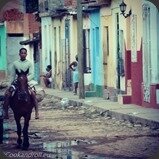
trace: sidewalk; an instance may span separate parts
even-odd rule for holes
[[[154,129],[158,129],[159,127],[159,109],[147,108],[131,104],[122,105],[117,102],[112,102],[108,100],[102,99],[104,98],[92,97],[87,97],[84,99],[79,99],[79,96],[77,95],[72,95],[74,94],[70,91],[66,91],[54,89],[47,88],[46,90],[45,88],[45,93],[49,95],[53,95],[55,97],[59,99],[66,98],[68,98],[70,104],[74,106],[79,106],[84,105],[90,107],[90,106],[93,107],[99,111],[99,113],[105,113],[107,117],[108,116],[113,117],[120,120],[128,121],[134,124],[140,124],[145,126],[149,126]]]

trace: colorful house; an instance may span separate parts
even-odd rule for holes
[[[102,96],[103,88],[102,89],[103,83],[102,81],[103,77],[103,69],[101,69],[102,67],[102,56],[101,51],[100,38],[101,40],[100,33],[100,11],[98,7],[91,10],[87,9],[87,13],[88,11],[89,13],[88,17],[89,15],[90,27],[90,49],[91,67],[91,79],[92,77],[91,84],[92,90],[86,92],[86,96]],[[98,77],[97,75],[98,73]]]
[[[69,14],[67,10],[62,5],[62,7],[60,1],[55,4],[52,2],[41,1],[43,0],[39,1],[40,10],[42,37],[42,59],[43,59],[41,67],[42,67],[42,72],[45,72],[45,69],[47,65],[51,64],[53,69],[52,68],[53,82],[53,87],[61,89],[65,86],[66,87],[70,87],[70,82],[71,82],[70,78],[71,76],[69,72],[68,71],[68,66],[70,62],[70,49],[71,51],[70,44],[70,40],[71,42],[70,35],[70,29],[71,25],[70,20],[71,22],[72,18],[65,15]]]
[[[154,4],[148,1],[135,1],[125,0],[126,5],[127,3],[127,8],[126,12],[128,13],[131,8],[132,14],[126,18],[122,15],[119,7],[122,1],[112,1],[110,6],[95,6],[91,7],[90,16],[91,26],[90,24],[91,32],[91,44],[92,76],[92,83],[98,87],[97,82],[101,83],[99,85],[104,88],[103,91],[103,97],[111,100],[126,104],[130,103],[148,107],[158,107],[158,77],[158,49],[157,45],[158,39],[158,33],[157,29],[158,25],[158,11]],[[99,34],[98,36],[98,31],[94,31],[99,28]],[[94,87],[93,90],[99,90]],[[99,40],[95,41],[98,37],[99,36]],[[101,44],[98,47],[98,42]],[[96,49],[97,46],[98,52]]]
[[[152,107],[157,108],[159,103],[159,88],[158,84],[159,76],[157,68],[158,68],[158,45],[157,47],[158,39],[158,11],[155,5],[149,1],[143,0],[140,1],[134,0],[135,1],[125,0],[126,5],[127,3],[126,14],[127,14],[131,8],[131,15],[124,17],[121,13],[120,8],[121,0],[109,0],[105,1],[99,0],[93,3],[83,2],[83,42],[84,64],[84,77],[86,82],[86,78],[90,79],[88,83],[91,84],[91,88],[86,91],[86,96],[97,96],[126,104],[130,103],[148,107]],[[43,70],[44,70],[47,64],[51,63],[53,66],[55,81],[57,88],[70,87],[71,76],[68,67],[69,64],[74,58],[77,53],[77,20],[75,7],[69,7],[73,5],[76,6],[75,0],[69,1],[65,0],[61,7],[60,5],[52,8],[46,7],[51,5],[44,4],[46,11],[41,17],[42,21],[42,38],[43,36],[42,45],[42,59],[44,59],[42,66]]]
[[[72,73],[70,69],[69,68],[69,64],[73,61],[75,60],[75,56],[78,54],[77,51],[77,13],[75,8],[76,6],[76,2],[75,0],[69,1],[65,0],[64,3],[60,4],[53,5],[51,2],[47,5],[48,4],[44,1],[40,1],[41,10],[40,13],[41,20],[42,36],[42,57],[43,61],[42,66],[43,71],[45,71],[45,69],[46,65],[50,63],[52,65],[53,69],[54,86],[53,87],[61,89],[67,89],[72,90]],[[48,5],[48,10],[47,8]]]
[[[158,99],[159,96],[158,91],[158,83],[159,79],[158,70],[158,65],[159,61],[158,54],[158,27],[159,23],[158,19],[159,13],[158,15],[158,10],[154,4],[146,0],[142,1],[128,1],[128,0],[124,2],[129,6],[127,7],[132,9],[132,13],[130,17],[126,18],[122,17],[123,19],[123,26],[125,26],[124,31],[123,29],[124,34],[125,44],[125,62],[126,70],[125,74],[126,80],[126,89],[127,95],[122,96],[122,103],[130,103],[140,105],[146,107],[158,108],[159,104]]]
[[[34,38],[33,33],[35,33],[39,32],[39,26],[35,19],[35,15],[34,15],[30,13],[25,13],[29,11],[28,7],[25,5],[27,5],[26,1],[22,1],[16,0],[18,1],[10,1],[2,8],[0,16],[0,20],[5,24],[5,32],[1,28],[1,32],[3,31],[2,35],[1,33],[1,37],[4,40],[0,42],[2,44],[0,45],[6,47],[1,49],[3,49],[3,53],[5,56],[3,60],[4,65],[5,69],[5,75],[9,76],[11,72],[12,62],[18,59],[19,57],[19,49],[22,47],[26,47],[28,51],[28,56],[27,58],[32,62],[35,69],[36,70],[37,67],[35,62],[37,53],[35,48],[31,46],[21,46],[28,44],[35,43],[36,39],[32,39]],[[36,80],[38,81],[38,77],[41,75],[36,73],[40,71],[35,71],[35,76]]]
[[[120,45],[123,45],[123,40],[120,33],[120,36],[118,32],[122,33],[119,23],[120,19],[119,12],[119,4],[115,1],[111,1],[111,3],[109,6],[105,6],[101,7],[100,13],[101,25],[100,23],[101,33],[101,41],[102,57],[103,81],[103,96],[105,99],[109,99],[113,101],[117,101],[117,98],[118,92],[123,91],[125,90],[123,84],[124,73],[123,70],[119,69],[119,59],[122,60],[123,58],[123,47]]]

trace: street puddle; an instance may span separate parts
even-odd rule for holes
[[[9,135],[8,134],[4,134],[3,137],[3,143],[8,144],[9,144]]]
[[[9,133],[8,132],[12,129],[9,129],[8,123],[4,122],[3,125],[3,143],[4,143],[8,144],[9,142]]]
[[[81,140],[75,140],[73,141],[63,141],[47,142],[43,143],[43,151],[54,154],[56,154],[56,158],[59,159],[98,159],[96,158],[101,159],[105,159],[105,157],[100,157],[96,156],[88,155],[83,152],[76,151],[71,148],[71,147],[80,145],[81,143],[81,142]],[[87,144],[85,143],[87,142],[85,141],[83,142],[82,143],[83,143]],[[90,141],[89,143],[87,143],[88,144],[92,144],[91,143]]]

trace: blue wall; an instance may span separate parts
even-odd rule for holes
[[[99,91],[98,88],[102,91],[101,89],[102,88],[103,84],[103,61],[101,49],[101,41],[100,20],[100,13],[98,9],[97,11],[93,11],[90,15],[90,31],[91,29],[90,36],[90,43],[91,53],[92,69],[92,79],[95,91]],[[98,87],[102,87],[100,88]]]

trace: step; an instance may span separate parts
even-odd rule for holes
[[[121,104],[131,104],[131,95],[125,95],[121,94],[123,95],[118,95],[118,103]]]

